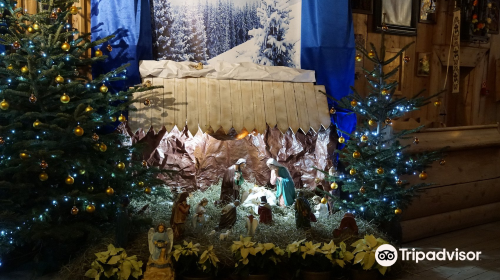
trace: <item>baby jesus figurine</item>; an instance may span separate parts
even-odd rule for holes
[[[192,219],[192,225],[194,229],[196,229],[202,227],[206,220],[205,214],[206,212],[205,207],[207,206],[208,202],[209,201],[205,198],[203,198],[198,204],[195,210],[195,212]]]
[[[327,218],[328,216],[328,208],[326,204],[327,200],[325,199],[326,198],[322,199],[318,196],[314,196],[316,197],[313,197],[313,200],[316,205],[314,206],[314,210],[316,210],[315,215],[316,216],[319,218]]]

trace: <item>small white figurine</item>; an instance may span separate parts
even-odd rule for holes
[[[254,236],[256,232],[259,222],[251,213],[251,214],[247,216],[245,226],[247,230],[247,236]],[[252,209],[251,207],[250,209]],[[253,212],[252,210],[251,212]]]
[[[315,215],[316,217],[321,218],[327,218],[328,216],[328,208],[326,204],[326,199],[322,200],[319,196],[315,196],[314,198],[313,196],[313,200],[316,205],[314,206],[314,210],[316,210]]]
[[[221,233],[220,236],[220,240],[222,241],[226,239],[227,239],[230,234],[230,230],[227,230],[226,233]]]
[[[192,219],[192,225],[194,229],[196,229],[202,227],[206,220],[206,214],[205,216],[206,211],[205,208],[208,203],[208,200],[205,198],[203,198],[197,205],[195,212]]]

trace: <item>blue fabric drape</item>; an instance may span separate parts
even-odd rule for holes
[[[315,70],[316,74],[317,83],[325,86],[327,94],[339,99],[351,93],[350,87],[354,84],[355,43],[354,41],[353,24],[350,1],[346,0],[342,1],[322,0],[302,0],[302,19],[301,42],[301,68]],[[349,114],[337,109],[337,113],[331,116],[332,120],[340,130],[350,133],[355,129],[356,123],[356,118],[355,114]],[[335,105],[333,101],[329,99],[328,102],[330,107]]]
[[[126,63],[131,63],[131,65],[127,70],[126,75],[128,79],[122,83],[113,83],[109,89],[122,90],[127,87],[141,82],[139,71],[139,60],[149,60],[153,59],[152,50],[152,36],[149,0],[91,0],[91,23],[92,39],[97,40],[110,35],[115,35],[115,37],[103,45],[99,47],[104,54],[109,56],[106,61],[92,67],[94,78],[100,74],[106,73]],[[106,48],[109,42],[113,49],[110,53]]]

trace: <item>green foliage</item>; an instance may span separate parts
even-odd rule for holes
[[[15,7],[11,1],[2,1],[9,15],[4,17],[9,27],[1,29],[0,44],[8,46],[0,61],[0,100],[4,99],[10,105],[0,111],[0,166],[0,256],[11,250],[14,246],[34,242],[48,246],[58,246],[60,242],[71,242],[83,238],[90,238],[113,222],[117,207],[124,196],[139,198],[147,196],[137,184],[143,182],[144,186],[153,187],[164,183],[158,177],[159,172],[169,176],[169,171],[153,167],[142,167],[143,152],[147,145],[143,143],[135,143],[126,135],[114,132],[117,123],[111,120],[128,110],[130,105],[137,101],[133,99],[133,93],[151,89],[135,88],[117,92],[101,92],[100,87],[104,84],[110,88],[114,82],[125,79],[124,74],[128,65],[124,65],[108,73],[89,79],[85,73],[93,63],[106,61],[107,57],[85,57],[91,47],[102,45],[113,36],[90,42],[90,34],[82,34],[77,30],[65,27],[70,18],[69,9],[75,1],[71,0],[44,0],[40,13],[30,15]],[[73,131],[79,125],[84,131],[83,136],[77,136]],[[88,214],[85,210],[90,203],[96,207],[95,212]],[[60,99],[65,93],[71,100],[65,104]],[[107,186],[114,188],[114,195],[106,195]],[[68,175],[74,178],[74,184],[64,183]],[[77,216],[70,213],[73,205],[79,209]],[[60,47],[67,42],[71,46],[67,52]],[[54,20],[49,16],[61,7]],[[37,23],[39,30],[26,31]],[[125,163],[125,169],[116,168],[119,162]],[[65,82],[55,82],[58,76],[62,76]],[[99,145],[106,145],[107,151],[100,150]],[[26,153],[29,157],[21,158],[20,153]],[[42,180],[41,174],[46,174],[48,179]],[[41,166],[42,161],[49,165],[45,168]],[[19,49],[13,48],[19,43]],[[38,119],[39,125],[33,125]]]
[[[236,267],[235,274],[245,277],[251,274],[256,275],[268,274],[269,275],[276,275],[278,271],[278,265],[281,261],[282,257],[284,254],[284,250],[272,243],[263,243],[252,242],[252,237],[244,237],[240,236],[240,241],[233,241],[233,245],[231,246],[231,250],[233,253]]]
[[[95,254],[97,258],[91,265],[92,268],[85,273],[85,277],[97,279],[103,279],[103,276],[108,279],[126,280],[132,278],[138,279],[142,274],[142,261],[137,261],[137,256],[130,256],[129,258],[123,248],[115,248],[111,243],[108,247],[108,251],[100,252]]]
[[[400,58],[404,51],[412,45],[409,44],[391,58],[385,59],[384,35],[379,53],[373,45],[371,45],[374,54],[370,58],[368,50],[361,46],[357,47],[358,52],[375,64],[373,70],[364,69],[370,90],[366,97],[362,97],[354,88],[351,95],[335,101],[340,108],[358,114],[359,124],[354,132],[338,131],[340,136],[348,139],[343,149],[337,151],[340,155],[340,166],[345,167],[345,171],[329,173],[324,172],[328,181],[338,183],[342,191],[348,193],[348,197],[337,201],[335,207],[350,212],[360,213],[368,219],[380,222],[393,220],[398,214],[410,204],[418,189],[431,184],[423,183],[409,186],[408,176],[417,175],[429,168],[433,161],[441,159],[444,149],[427,152],[410,154],[405,151],[411,146],[402,144],[400,140],[410,138],[410,134],[418,132],[422,127],[411,130],[405,130],[394,133],[391,126],[392,120],[399,118],[430,103],[432,99],[437,97],[441,92],[427,97],[423,96],[423,89],[411,98],[394,95],[399,83],[395,81],[387,81],[397,73],[399,68],[394,69],[385,74],[383,67],[396,59]]]

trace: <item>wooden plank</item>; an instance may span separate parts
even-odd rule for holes
[[[221,125],[226,135],[233,126],[232,116],[236,115],[232,111],[232,103],[230,102],[231,98],[230,81],[228,80],[218,80],[219,85],[220,103],[221,109],[220,113]],[[240,113],[241,115],[241,110]]]
[[[254,103],[252,91],[252,81],[241,81],[241,89],[243,120],[243,125],[249,133],[253,131],[255,127],[255,120]]]
[[[172,131],[172,130],[175,125],[175,112],[179,109],[174,106],[176,101],[175,96],[175,79],[165,79],[163,84],[164,88],[163,113],[163,124],[168,132]]]
[[[500,59],[497,59],[496,62],[496,90],[495,88],[496,100],[497,102],[500,101]]]
[[[305,135],[309,131],[310,127],[309,117],[308,117],[304,90],[303,83],[293,83],[294,87],[295,99],[298,117],[299,126],[304,133]]]
[[[252,90],[254,103],[255,123],[255,129],[260,133],[264,133],[266,129],[265,109],[263,91],[262,86],[262,82],[260,81],[252,81]]]
[[[469,47],[461,46],[460,51],[460,67],[476,67],[480,62],[489,50],[489,48],[485,48]],[[435,50],[437,54],[443,65],[443,66],[447,66],[448,60],[448,55],[449,45],[442,45],[440,46],[436,46]],[[453,63],[453,59],[450,59],[449,63],[452,67]]]
[[[273,91],[272,82],[263,82],[263,90],[264,100],[265,110],[266,122],[269,126],[269,128],[273,128],[276,126],[277,122],[275,108],[275,103]]]
[[[219,89],[219,85],[218,80],[212,79],[208,79],[208,90],[207,94],[209,102],[208,106],[209,116],[209,125],[215,133],[221,126],[221,115],[220,113],[221,109]]]
[[[320,121],[318,113],[318,106],[317,106],[315,93],[314,86],[312,83],[304,83],[304,88],[305,96],[307,107],[307,112],[310,124],[310,127],[316,132],[319,130],[320,126]]]
[[[284,85],[284,90],[286,105],[287,114],[288,122],[288,126],[291,128],[293,133],[296,133],[300,128],[298,117],[297,108],[295,97],[294,84],[290,82],[285,82]]]
[[[186,125],[187,114],[186,91],[186,79],[175,79],[174,84],[175,82],[175,86],[174,95],[176,100],[175,101],[174,107],[179,109],[175,111],[175,122],[174,122],[177,127],[179,131],[183,131]]]
[[[244,126],[243,120],[243,117],[241,113],[243,109],[242,99],[241,92],[241,85],[239,80],[230,80],[231,97],[230,101],[233,118],[233,127],[238,134],[243,128]]]
[[[199,114],[198,93],[198,78],[188,78],[186,82],[187,82],[186,86],[187,106],[187,127],[193,137],[198,132]]]
[[[140,102],[138,101],[136,102],[134,102],[129,106],[131,110],[129,111],[128,120],[128,124],[131,129],[131,130],[134,134],[139,128],[138,115],[138,111]],[[133,94],[133,99],[139,99],[139,97],[140,93],[136,92],[134,93]]]
[[[199,110],[198,109],[199,116],[198,114],[199,122],[199,127],[203,133],[207,131],[209,128],[209,120],[207,106],[208,102],[207,95],[207,79],[205,78],[199,78],[197,79],[198,83],[198,88]]]
[[[486,223],[500,220],[500,202],[469,208],[456,211],[444,213],[417,219],[409,220],[401,222],[403,233],[403,242],[407,242],[452,231],[461,229]]]
[[[272,82],[275,105],[275,108],[277,124],[278,129],[283,133],[286,133],[289,127],[288,122],[287,116],[285,96],[284,93],[283,82]]]
[[[476,74],[474,82],[473,103],[473,120],[472,125],[479,125],[484,124],[484,116],[486,112],[485,107],[485,103],[486,101],[485,96],[481,95],[482,83],[486,77],[484,75],[486,72],[488,56],[484,56],[476,67],[475,70]]]
[[[149,128],[151,123],[150,124],[150,119],[149,108],[145,107],[143,103],[144,103],[145,97],[146,96],[150,95],[150,91],[142,91],[144,92],[139,92],[134,95],[134,97],[136,97],[138,101],[135,106],[136,106],[137,110],[135,115],[136,119],[136,123],[137,129],[142,129],[146,131],[148,131]],[[149,80],[152,84],[152,80],[151,78],[147,78],[143,80],[145,81]]]
[[[162,128],[163,124],[162,117],[163,113],[164,89],[162,88],[152,90],[150,95],[147,96],[151,103],[148,110],[149,110],[150,116],[151,125],[155,130],[157,132]],[[153,86],[163,86],[163,78],[153,78]]]
[[[409,220],[434,215],[487,204],[500,202],[500,177],[497,178],[460,184],[449,185],[429,188],[427,189],[417,197],[403,214],[402,220]]]
[[[324,85],[316,85],[314,86],[316,93],[316,99],[318,107],[318,112],[321,125],[326,129],[330,126],[331,122],[329,111],[327,96],[323,93],[327,91],[326,90]]]

